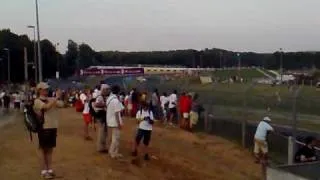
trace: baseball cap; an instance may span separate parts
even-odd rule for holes
[[[263,121],[266,121],[271,122],[271,119],[267,116],[263,118]]]
[[[44,82],[41,82],[37,84],[36,88],[37,90],[44,89],[48,89],[49,87],[49,85],[48,84]]]

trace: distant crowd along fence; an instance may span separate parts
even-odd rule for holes
[[[243,89],[238,92],[227,92],[214,90],[214,84],[211,90],[203,90],[195,88],[182,78],[181,81],[174,81],[174,83],[167,82],[163,80],[160,82],[147,83],[151,91],[154,88],[158,88],[160,92],[170,92],[174,89],[179,91],[196,92],[200,95],[199,100],[206,111],[202,116],[203,121],[200,121],[199,126],[200,130],[205,130],[210,133],[238,142],[248,148],[252,148],[255,131],[258,123],[249,121],[259,121],[266,115],[271,115],[276,124],[283,124],[288,126],[276,126],[276,128],[279,133],[270,135],[269,139],[270,147],[270,151],[274,161],[279,164],[283,164],[292,163],[293,157],[295,150],[300,147],[304,138],[310,135],[320,137],[319,133],[314,133],[307,131],[303,131],[297,128],[299,115],[298,111],[302,110],[306,113],[315,113],[312,108],[307,107],[308,103],[302,103],[307,102],[303,98],[299,97],[300,91],[300,87],[294,87],[291,92],[281,99],[281,103],[278,104],[278,100],[277,97],[271,97],[268,91],[266,95],[256,95],[251,93],[251,90],[255,88],[256,84],[249,84],[243,91]],[[223,111],[217,107],[221,107],[222,106],[225,107]],[[272,108],[272,112],[268,112],[268,108]],[[305,123],[302,120],[298,123]],[[320,155],[320,151],[317,151],[318,155]]]

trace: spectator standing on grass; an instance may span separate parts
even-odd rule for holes
[[[169,112],[170,110],[169,114],[170,112],[169,123],[171,125],[173,125],[173,122],[177,120],[177,100],[178,102],[177,92],[175,89],[172,94],[169,97]]]
[[[189,130],[192,132],[194,128],[194,127],[198,122],[200,115],[204,110],[204,108],[199,104],[198,99],[198,94],[194,94],[192,98],[192,102],[190,114]]]
[[[109,155],[113,158],[120,158],[123,156],[119,153],[120,137],[121,131],[123,127],[123,123],[122,119],[121,114],[124,108],[123,105],[118,98],[118,95],[120,91],[120,87],[118,86],[113,86],[111,89],[111,93],[107,99],[106,103],[107,119],[107,123],[108,127],[111,131],[111,140],[112,138],[111,143],[109,149]]]
[[[38,133],[39,145],[42,155],[42,168],[41,175],[46,179],[52,179],[55,175],[52,169],[52,158],[53,150],[56,146],[56,142],[58,123],[58,119],[52,115],[51,109],[55,107],[59,98],[61,94],[60,91],[57,91],[56,98],[48,98],[48,93],[49,85],[41,81],[36,88],[39,95],[34,101],[33,109],[40,118],[39,118],[43,123],[43,127]]]
[[[92,140],[92,139],[89,134],[89,126],[92,122],[92,117],[90,113],[90,109],[89,104],[91,98],[90,91],[91,90],[85,90],[84,92],[80,94],[80,99],[82,103],[83,104],[84,104],[83,112],[82,112],[84,123],[84,139],[87,140]]]
[[[267,163],[268,157],[268,145],[267,138],[268,134],[272,131],[274,131],[273,127],[269,124],[271,121],[272,120],[268,117],[264,117],[262,121],[258,124],[254,138],[254,151],[256,159],[256,163],[261,163],[259,162],[266,163]]]
[[[139,93],[138,93],[136,88],[133,88],[131,92],[130,91],[131,101],[131,117],[135,117],[138,107],[139,101]]]
[[[313,137],[307,137],[305,141],[305,145],[300,149],[298,151],[295,155],[295,162],[300,163],[309,162],[313,162],[318,160],[316,154],[315,145],[316,147],[316,139]]]
[[[5,91],[2,90],[0,93],[0,107],[3,107],[3,98],[5,94]]]
[[[7,113],[9,112],[10,104],[10,100],[11,102],[10,96],[8,92],[5,92],[4,96],[3,97],[3,102],[4,112]]]
[[[110,86],[106,84],[102,84],[100,89],[100,93],[98,94],[94,94],[95,101],[92,105],[95,111],[95,119],[98,125],[97,142],[97,148],[98,152],[103,153],[107,153],[107,139],[108,131],[106,121],[106,99],[108,98],[110,91]]]
[[[21,96],[19,92],[15,92],[12,96],[13,97],[14,105],[14,109],[16,110],[20,110],[21,104]]]
[[[159,119],[159,96],[158,89],[155,89],[151,96],[151,102],[152,108],[151,106],[152,111],[154,114],[155,119]]]
[[[147,103],[142,103],[141,105],[141,109],[137,112],[136,117],[136,119],[139,125],[138,126],[137,133],[135,139],[132,155],[133,156],[137,156],[138,154],[138,148],[141,141],[143,138],[143,142],[144,146],[143,145],[144,160],[150,160],[149,154],[148,151],[148,147],[151,139],[152,127],[154,123],[154,118],[153,113]]]
[[[166,91],[161,97],[160,95],[160,100],[162,111],[162,113],[163,123],[167,123],[168,118],[168,114],[169,108],[168,109],[169,104],[169,100]]]
[[[189,115],[191,108],[191,98],[184,92],[183,92],[180,97],[179,100],[179,110],[180,116],[181,118],[179,124],[180,122],[180,128],[184,129],[188,129],[189,127]]]

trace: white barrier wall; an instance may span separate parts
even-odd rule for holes
[[[271,168],[267,168],[267,180],[308,180],[308,179],[300,177],[290,173],[280,170]]]

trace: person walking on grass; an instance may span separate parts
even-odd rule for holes
[[[97,151],[101,153],[107,153],[107,139],[108,131],[106,123],[106,100],[108,97],[110,93],[110,86],[106,84],[102,84],[100,89],[100,93],[98,94],[99,93],[94,94],[96,100],[95,101],[92,105],[94,109],[95,113],[95,118],[97,125],[98,123],[97,143]]]
[[[83,113],[82,111],[84,123],[84,139],[87,140],[92,140],[92,139],[89,134],[89,126],[92,122],[92,117],[90,113],[90,109],[89,104],[91,97],[89,88],[88,90],[86,90],[82,93],[80,95],[80,99],[83,104],[84,104]]]
[[[138,147],[142,139],[143,139],[143,141],[144,147],[143,145],[144,160],[150,160],[149,154],[148,152],[148,148],[151,138],[152,127],[154,123],[154,118],[153,113],[150,109],[150,108],[146,103],[142,103],[141,105],[141,109],[137,112],[136,117],[136,119],[139,125],[138,126],[137,132],[133,148],[132,156],[137,156],[138,154]]]
[[[274,131],[273,127],[269,124],[271,121],[272,120],[268,117],[264,117],[262,121],[259,124],[256,130],[256,132],[254,138],[254,152],[256,159],[256,163],[261,163],[266,164],[268,160],[268,144],[267,137],[270,132]]]
[[[172,94],[169,97],[169,109],[170,113],[169,111],[170,115],[169,120],[169,125],[173,125],[173,122],[177,120],[177,100],[178,102],[177,92],[175,89]]]
[[[165,91],[161,97],[160,95],[160,100],[162,112],[162,120],[164,124],[166,124],[168,119],[168,115],[169,107],[168,109],[169,104],[169,100],[167,96],[167,94]]]
[[[53,150],[56,146],[56,142],[58,123],[58,119],[53,116],[51,109],[56,107],[58,99],[60,98],[61,92],[59,91],[56,92],[56,98],[48,98],[48,93],[49,85],[41,81],[36,88],[38,92],[39,96],[34,100],[33,108],[35,112],[39,117],[39,119],[43,124],[42,128],[39,130],[38,135],[39,145],[42,155],[41,161],[42,163],[42,167],[41,176],[47,179],[52,179],[55,175],[52,169],[52,158]]]
[[[111,143],[109,149],[109,154],[111,158],[120,158],[123,156],[119,153],[120,139],[121,131],[123,127],[123,123],[121,115],[121,113],[124,109],[123,105],[118,98],[118,95],[120,91],[120,87],[115,85],[111,89],[111,93],[107,99],[106,103],[107,125],[112,134]]]

